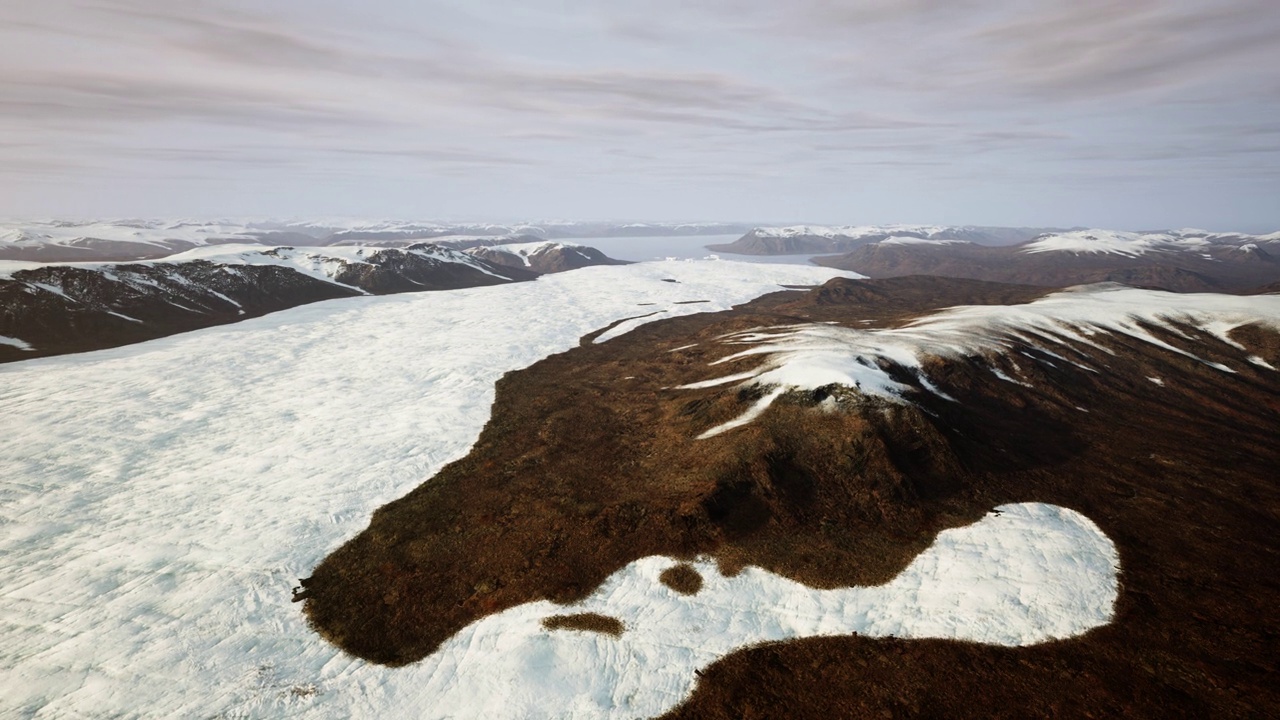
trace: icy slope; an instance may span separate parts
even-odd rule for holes
[[[313,304],[245,322],[106,351],[15,363],[0,370],[0,717],[410,717],[431,707],[422,693],[442,659],[392,671],[343,656],[308,630],[288,591],[328,553],[365,526],[373,509],[402,495],[468,450],[487,418],[497,377],[576,344],[583,334],[623,318],[658,311],[651,319],[723,309],[788,284],[817,284],[839,273],[825,268],[721,262],[669,262],[592,268],[527,283],[435,293],[364,297]]]

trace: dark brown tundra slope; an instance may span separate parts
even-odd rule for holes
[[[925,360],[923,371],[951,400],[929,391],[911,369],[885,365],[911,402],[890,402],[836,386],[786,393],[753,423],[700,441],[699,434],[741,414],[761,396],[761,389],[731,385],[678,390],[726,373],[708,364],[742,348],[724,345],[726,332],[822,321],[859,329],[896,327],[941,308],[960,304],[1007,305],[1030,302],[1048,292],[1041,288],[914,276],[878,281],[834,280],[811,293],[776,293],[731,311],[655,322],[602,344],[591,342],[505,376],[499,383],[492,417],[472,451],[410,494],[376,511],[369,528],[329,556],[304,584],[305,612],[321,635],[359,657],[395,666],[419,660],[466,625],[490,613],[541,598],[571,603],[630,561],[649,555],[714,555],[726,571],[754,564],[819,588],[882,583],[894,576],[943,529],[970,523],[1001,503],[1037,501],[1073,508],[1095,521],[1120,549],[1122,586],[1113,623],[1074,639],[1019,650],[953,642],[846,637],[786,642],[737,652],[704,671],[693,696],[672,714],[683,717],[1266,717],[1280,709],[1277,673],[1280,579],[1280,371],[1280,335],[1253,324],[1230,333],[1232,344],[1188,326],[1149,327],[1152,336],[1196,358],[1123,333],[1098,333],[1081,342],[1065,337],[1009,338],[1001,350]],[[697,593],[697,584],[674,576],[663,580]],[[735,373],[760,359],[735,361]]]
[[[321,248],[266,248],[231,252],[222,258],[92,265],[43,266],[0,275],[0,337],[19,341],[0,344],[0,362],[113,347],[237,321],[317,301],[346,297],[465,288],[531,280],[539,274],[526,268],[503,267],[452,249],[426,244],[394,249],[360,249],[353,260]],[[327,273],[307,273],[300,267],[326,267]]]

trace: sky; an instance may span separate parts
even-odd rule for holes
[[[256,0],[0,0],[0,214],[12,217],[348,217],[501,221],[549,218],[842,223],[916,223],[1260,231],[1280,230],[1280,4],[1272,0]]]

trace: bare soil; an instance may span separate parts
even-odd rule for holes
[[[701,589],[703,585],[703,578],[692,565],[685,563],[680,563],[660,573],[659,580],[666,586],[680,593],[687,595],[696,595]]]
[[[626,630],[624,624],[616,618],[596,613],[580,613],[569,615],[555,615],[544,618],[542,625],[549,630],[574,630],[600,633],[618,637]]]

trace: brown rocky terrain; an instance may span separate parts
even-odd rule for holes
[[[923,243],[919,244],[871,243],[839,256],[814,258],[815,264],[854,271],[874,278],[931,275],[1054,287],[1101,282],[1118,282],[1132,286],[1157,288],[1179,292],[1237,292],[1280,281],[1280,242],[1249,246],[1243,239],[1240,245],[1223,245],[1172,252],[1153,252],[1134,256],[1112,253],[1028,252],[1025,246],[992,247],[968,243]]]
[[[1047,293],[1044,288],[942,278],[908,277],[873,281],[836,280],[813,292],[774,294],[731,311],[655,322],[599,345],[588,335],[579,347],[502,378],[491,419],[470,454],[373,516],[370,527],[321,562],[298,595],[320,635],[355,655],[394,666],[420,659],[461,628],[487,614],[540,598],[571,604],[627,562],[650,555],[714,556],[726,572],[752,564],[817,587],[877,584],[892,578],[944,528],[967,524],[1003,502],[1043,501],[1082,511],[1114,541],[1122,557],[1121,591],[1113,623],[1078,638],[1020,650],[942,641],[873,640],[852,636],[775,644],[736,652],[702,673],[696,694],[673,713],[682,717],[985,716],[1267,717],[1279,707],[1275,605],[1280,585],[1272,570],[1280,556],[1280,371],[1280,337],[1271,327],[1249,323],[1224,340],[1185,324],[1146,327],[1153,337],[1194,357],[1118,332],[1054,340],[1051,347],[1011,335],[1000,350],[926,359],[923,369],[942,396],[906,367],[881,367],[906,388],[906,402],[891,402],[837,386],[786,393],[754,422],[704,440],[695,438],[752,406],[764,390],[743,384],[679,389],[724,373],[710,364],[734,351],[722,338],[745,329],[822,322],[858,329],[896,327],[946,306],[1024,304]],[[608,626],[607,618],[579,618],[566,606],[561,627]],[[673,576],[663,581],[697,592],[693,578]]]

